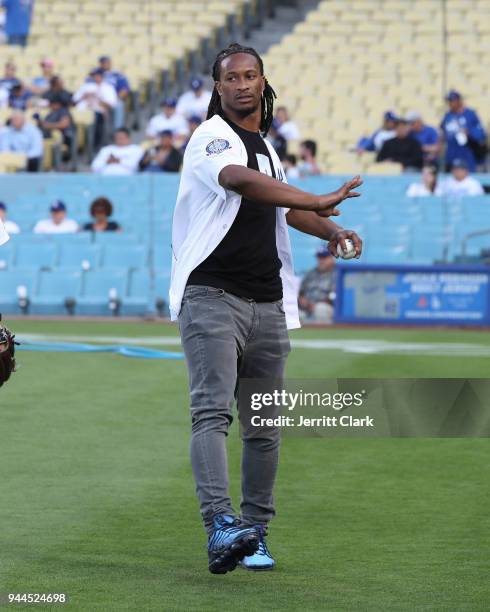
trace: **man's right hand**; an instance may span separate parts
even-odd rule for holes
[[[340,211],[334,207],[347,198],[359,197],[361,193],[352,190],[362,185],[362,180],[358,174],[356,177],[345,183],[337,190],[328,194],[319,197],[319,204],[316,213],[322,217],[339,216]]]

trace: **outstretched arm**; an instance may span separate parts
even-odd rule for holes
[[[255,170],[239,165],[232,164],[224,167],[219,174],[218,180],[220,185],[226,189],[234,191],[247,198],[266,205],[315,212],[323,216],[339,215],[341,213],[334,207],[345,199],[359,196],[360,194],[352,190],[362,184],[360,177],[358,176],[343,185],[336,191],[323,195],[314,195],[282,182]]]

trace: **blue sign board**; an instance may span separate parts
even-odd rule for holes
[[[336,322],[363,323],[477,325],[485,326],[490,325],[490,268],[483,266],[393,266],[371,265],[347,266],[338,265],[335,316]]]

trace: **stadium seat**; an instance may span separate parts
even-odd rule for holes
[[[101,256],[101,248],[99,245],[83,244],[63,244],[61,248],[58,264],[58,267],[66,269],[72,268],[78,270],[84,269],[85,270],[99,267]]]
[[[17,269],[15,270],[8,270],[0,271],[0,311],[6,314],[21,314],[22,310],[19,304],[19,297],[30,298],[33,294],[36,288],[37,276],[37,271],[30,269]]]
[[[129,292],[122,305],[122,314],[127,316],[136,315],[143,315],[150,311],[155,311],[155,305],[151,303],[151,279],[149,270],[138,270],[132,272],[130,277]]]
[[[62,315],[67,314],[70,310],[67,300],[76,300],[81,291],[82,272],[78,271],[44,271],[40,273],[36,292],[32,297],[30,305],[30,314],[53,314]]]
[[[118,268],[114,269],[92,270],[84,274],[84,280],[82,288],[82,294],[77,300],[76,310],[77,314],[106,316],[114,314],[118,312],[118,304],[123,303],[127,295],[128,283],[128,270],[125,268]],[[111,309],[111,301],[114,308]]]
[[[30,268],[38,270],[41,269],[50,269],[54,267],[56,263],[58,250],[57,245],[46,242],[45,243],[33,244],[26,243],[24,244],[20,244],[16,250],[15,265],[19,268]]]
[[[103,266],[111,268],[118,267],[126,267],[132,269],[140,269],[146,266],[147,262],[147,250],[146,246],[138,245],[127,245],[123,246],[115,245],[104,245]]]

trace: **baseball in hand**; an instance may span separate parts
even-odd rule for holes
[[[345,250],[343,250],[340,243],[337,244],[337,252],[339,256],[343,259],[351,259],[355,257],[356,253],[353,241],[347,238],[345,240]]]

